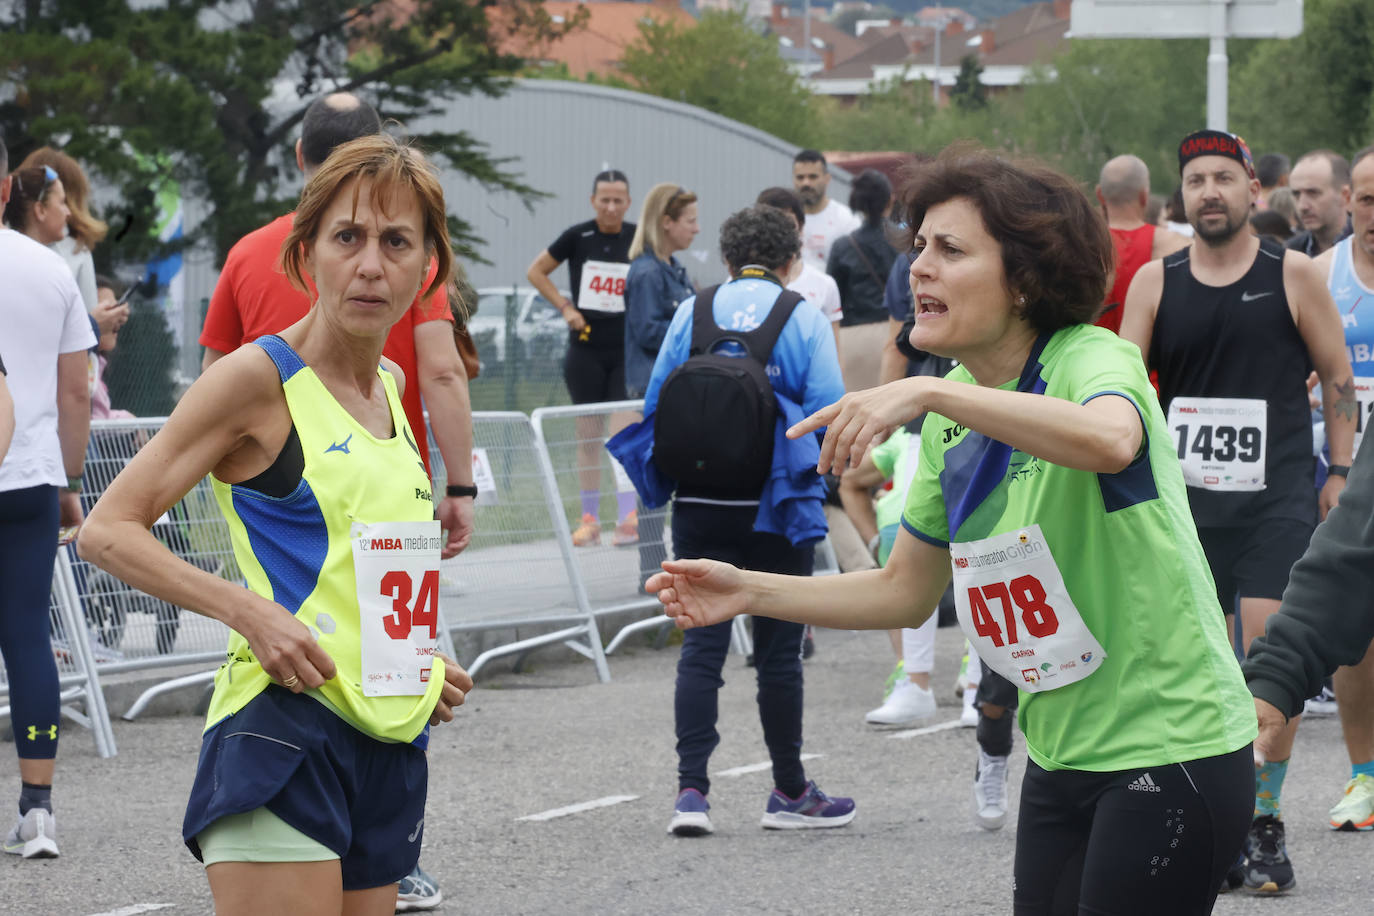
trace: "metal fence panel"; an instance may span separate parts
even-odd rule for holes
[[[561,517],[572,532],[583,523],[583,491],[597,491],[596,535],[593,541],[570,549],[577,577],[585,589],[592,614],[642,610],[656,623],[664,622],[657,599],[644,593],[643,582],[669,553],[669,507],[649,510],[636,498],[632,485],[604,447],[607,439],[628,424],[641,420],[642,400],[540,408],[534,411],[531,419],[549,458]],[[621,531],[618,524],[631,506],[636,516],[632,539],[629,524]],[[618,646],[622,640],[619,635],[610,645]]]
[[[480,491],[475,506],[475,531],[471,544],[462,554],[441,564],[441,600],[446,627],[454,631],[491,629],[539,624],[572,624],[568,628],[488,650],[466,666],[472,674],[492,658],[560,641],[595,661],[600,679],[610,680],[595,619],[579,596],[579,585],[573,577],[567,523],[558,513],[549,462],[540,448],[529,417],[519,412],[477,412],[473,414],[474,459],[483,470],[475,475]],[[431,456],[436,492],[447,483],[442,461],[431,441]]]

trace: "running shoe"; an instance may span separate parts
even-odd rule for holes
[[[937,709],[936,700],[931,690],[919,687],[906,677],[895,684],[893,689],[882,705],[866,714],[865,721],[872,725],[883,727],[902,727],[911,726],[935,716]]]
[[[421,869],[418,862],[413,871],[400,881],[395,910],[399,912],[411,912],[437,909],[442,902],[443,895],[435,879]]]
[[[579,527],[572,532],[572,541],[575,546],[580,547],[596,545],[600,543],[601,531],[599,520],[594,516],[588,513],[583,513]]]
[[[1316,696],[1305,700],[1303,714],[1309,717],[1331,717],[1338,713],[1337,697],[1329,687],[1324,687]]]
[[[1005,822],[1008,808],[1006,783],[1008,757],[987,755],[980,747],[973,789],[975,820],[979,827],[989,831],[1001,829]]]
[[[891,694],[894,688],[900,680],[905,680],[906,678],[903,659],[899,659],[885,681],[883,697],[885,701]]]
[[[1330,810],[1329,819],[1331,829],[1347,831],[1366,831],[1374,829],[1374,780],[1362,773],[1347,782],[1342,799]]]
[[[688,788],[680,791],[676,801],[673,816],[668,826],[668,833],[676,836],[687,837],[705,836],[714,832],[708,813],[710,806],[703,794],[695,788]]]
[[[34,807],[21,817],[4,840],[3,849],[6,854],[19,855],[26,859],[35,858],[57,858],[59,853],[55,838],[56,834],[55,815],[50,811],[41,807]]]
[[[854,819],[856,811],[853,799],[841,797],[831,798],[819,789],[814,781],[809,781],[805,790],[799,798],[793,800],[775,787],[771,793],[760,825],[767,829],[798,829],[842,827]]]
[[[621,547],[634,545],[639,542],[639,537],[637,521],[637,510],[632,510],[615,527],[612,540],[613,547]]]
[[[1291,890],[1295,885],[1294,871],[1285,847],[1285,830],[1283,821],[1271,815],[1264,815],[1254,819],[1246,841],[1245,852],[1247,861],[1244,882],[1246,889],[1259,894],[1280,894]]]
[[[964,728],[976,728],[979,720],[979,713],[977,707],[971,703],[966,703],[962,709],[960,719],[960,726]]]

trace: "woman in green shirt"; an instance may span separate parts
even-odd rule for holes
[[[1091,324],[1102,302],[1113,251],[1103,219],[1071,180],[1043,167],[1013,164],[981,150],[953,147],[919,173],[904,194],[916,255],[910,276],[917,310],[912,346],[959,361],[946,378],[916,377],[848,396],[792,428],[797,436],[828,425],[819,470],[857,466],[876,436],[924,413],[920,461],[890,560],[883,569],[813,581],[749,572],[706,561],[671,561],[646,584],[683,628],[709,624],[746,612],[836,628],[915,627],[925,619],[952,577],[961,625],[986,662],[1022,692],[1021,722],[1030,759],[1022,790],[1014,883],[1017,914],[1049,913],[1057,894],[1095,913],[1207,913],[1250,823],[1254,713],[1226,636],[1165,421],[1136,348]]]

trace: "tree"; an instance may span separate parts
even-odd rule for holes
[[[1229,95],[1232,126],[1249,141],[1256,154],[1279,149],[1295,159],[1308,150],[1325,147],[1348,155],[1374,139],[1374,60],[1368,51],[1374,44],[1374,8],[1365,0],[1306,0],[1303,33],[1294,39],[1257,41],[1240,64],[1233,63]]]
[[[775,39],[755,32],[741,12],[707,11],[695,25],[687,26],[646,16],[639,24],[639,35],[622,56],[621,71],[630,88],[698,106],[795,142],[805,142],[810,132],[813,115],[810,94],[780,55]]]
[[[121,201],[109,242],[96,251],[103,261],[140,259],[148,254],[153,192],[160,168],[209,202],[210,213],[198,236],[211,239],[221,259],[236,239],[289,207],[299,185],[291,147],[308,102],[328,89],[357,90],[376,102],[383,115],[404,122],[441,112],[448,97],[476,92],[498,95],[523,61],[502,49],[508,40],[540,41],[581,25],[584,16],[556,26],[537,0],[176,0],[154,6],[141,0],[25,0],[0,17],[0,127],[15,161],[38,144],[58,144],[119,189]],[[492,188],[511,190],[529,199],[536,194],[467,132],[417,134],[414,139],[452,167]],[[463,220],[451,221],[462,248],[475,241]]]
[[[987,105],[986,87],[981,82],[982,67],[976,55],[967,53],[961,60],[960,69],[954,85],[949,92],[951,103],[965,110],[979,109]]]

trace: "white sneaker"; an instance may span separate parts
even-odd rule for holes
[[[59,854],[55,839],[56,833],[55,817],[52,812],[40,807],[35,807],[19,819],[15,826],[5,838],[3,848],[6,854],[20,855],[24,858],[56,858]]]
[[[964,728],[976,728],[979,720],[979,713],[977,707],[971,703],[967,703],[963,706],[960,718],[960,726]]]
[[[976,824],[986,830],[999,830],[1004,825],[1007,813],[1007,798],[1006,775],[1008,758],[1004,756],[989,756],[980,747],[978,765],[973,788],[973,794]]]
[[[1314,718],[1335,716],[1338,712],[1338,705],[1336,695],[1324,686],[1317,695],[1305,701],[1303,715]]]
[[[884,703],[878,708],[867,713],[864,720],[870,724],[887,727],[902,727],[912,725],[935,716],[937,705],[932,691],[918,686],[908,679],[901,679],[896,684]]]

